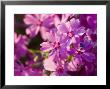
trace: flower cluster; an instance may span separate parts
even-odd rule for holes
[[[15,16],[15,24],[14,51],[14,72],[15,76],[96,76],[97,74],[97,15],[95,14],[25,14],[27,15],[23,15],[21,19],[22,21],[18,24],[17,20],[17,16]],[[23,31],[19,31],[21,27]],[[17,15],[20,17],[22,16]]]

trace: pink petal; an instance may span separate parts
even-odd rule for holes
[[[67,33],[68,31],[68,29],[65,23],[63,23],[59,25],[58,24],[57,28],[59,32],[63,33]]]
[[[71,42],[72,43],[76,43],[76,41],[75,37],[72,37]]]
[[[63,14],[62,17],[62,22],[66,22],[68,18],[70,15],[71,14]]]
[[[50,56],[47,60],[46,58],[43,63],[44,63],[44,68],[47,70],[51,71],[55,71],[57,67],[53,60],[55,56],[56,55],[54,55]]]
[[[56,14],[53,19],[54,19],[54,23],[56,27],[61,23],[60,19]]]
[[[43,27],[41,27],[40,30],[40,32],[42,39],[46,40],[49,39],[49,33],[47,28]]]
[[[70,22],[72,29],[75,29],[79,27],[80,23],[79,19],[77,19],[73,18]]]
[[[42,46],[41,49],[44,53],[45,52],[52,50],[53,48],[52,44],[51,44],[48,42],[44,42],[39,45]]]
[[[79,59],[75,59],[68,64],[68,69],[71,71],[77,71],[77,67],[79,66],[76,66],[81,64],[79,63],[81,63]]]
[[[85,27],[81,27],[77,29],[77,34],[79,35],[83,35],[85,32]]]
[[[51,30],[49,35],[48,33],[49,39],[47,39],[51,42],[55,42],[55,33],[52,31]]]
[[[32,25],[31,27],[26,29],[26,34],[30,36],[30,37],[34,37],[38,34],[39,30],[39,28],[41,27]]]
[[[14,41],[14,43],[18,43],[20,41],[21,37],[21,35],[17,36],[17,34],[13,35],[15,36]]]
[[[29,14],[27,15],[26,16],[25,14],[24,23],[28,25],[33,24],[35,24],[37,21],[37,19],[33,16]]]

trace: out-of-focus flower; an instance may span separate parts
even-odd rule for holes
[[[97,15],[95,14],[80,14],[79,18],[81,22],[81,26],[82,25],[88,28],[91,28],[92,32],[94,30],[96,30],[97,26]]]
[[[71,19],[69,18],[71,18],[75,15],[71,14],[64,14],[60,15],[62,14],[56,14],[58,15],[53,15],[53,20],[55,27],[56,27],[62,23],[65,23]]]
[[[16,62],[15,62],[14,66],[15,64],[14,68],[15,70],[14,71],[14,75],[17,76],[42,76],[42,69],[39,69],[33,68],[29,65],[25,67],[23,64]]]
[[[50,29],[53,24],[53,20],[52,15],[46,14],[47,15],[37,14],[33,15],[29,14],[27,16],[26,14],[24,20],[25,24],[29,26],[26,30],[26,34],[30,36],[31,38],[36,36],[38,33],[40,31],[42,38],[45,40],[47,36],[46,37],[47,34],[46,33],[50,31]]]
[[[27,37],[24,35],[17,35],[15,32],[14,34],[14,53],[15,59],[19,59],[21,57],[25,56],[27,52],[27,47],[26,49],[27,41]]]

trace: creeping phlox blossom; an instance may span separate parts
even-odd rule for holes
[[[28,14],[27,16],[26,14],[24,20],[25,24],[29,26],[26,30],[26,34],[30,36],[31,38],[35,37],[38,33],[40,30],[41,35],[44,40],[48,38],[48,36],[47,35],[53,25],[53,18],[51,18],[55,15],[46,14],[48,15],[38,14],[34,14],[32,15]]]
[[[25,35],[17,34],[15,31],[15,41],[14,43],[15,47],[15,51],[14,58],[15,56],[14,64],[15,62],[14,71],[15,75],[20,76],[96,76],[97,74],[97,15],[95,14],[25,14],[23,20],[25,24],[27,27],[25,31]],[[39,36],[39,31],[42,41],[40,44],[38,41],[40,48],[34,49],[29,49],[28,46],[30,41],[35,37],[37,38]]]

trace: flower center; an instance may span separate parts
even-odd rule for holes
[[[68,35],[70,38],[73,37],[73,32],[68,32]]]
[[[37,25],[41,26],[43,22],[39,20],[37,24]]]
[[[55,42],[54,45],[55,48],[59,48],[60,47],[60,43],[59,42]]]

